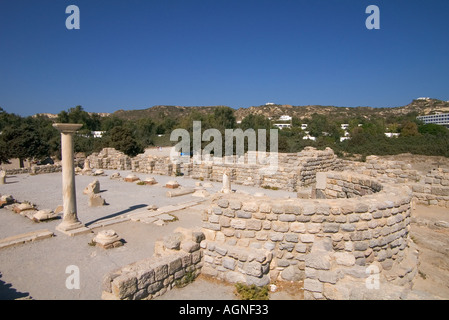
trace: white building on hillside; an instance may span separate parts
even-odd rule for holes
[[[292,119],[292,117],[287,115],[284,115],[280,117],[279,120],[282,121],[291,121]]]
[[[419,116],[416,118],[422,121],[426,124],[436,124],[444,126],[449,128],[449,113],[437,113],[437,114],[421,116]]]
[[[91,131],[92,136],[95,138],[101,138],[105,132],[106,131]]]
[[[281,123],[279,124],[273,124],[274,126],[280,129],[287,128],[291,128],[291,124]]]

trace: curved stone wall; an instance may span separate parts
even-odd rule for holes
[[[304,280],[305,297],[311,299],[333,298],[342,293],[335,289],[349,277],[364,281],[371,269],[378,272],[381,280],[398,281],[402,284],[409,283],[416,273],[416,261],[408,253],[412,193],[409,187],[385,184],[367,176],[352,174],[345,172],[330,172],[318,174],[316,190],[322,193],[322,199],[287,199],[283,200],[234,194],[217,196],[212,205],[203,215],[203,228],[206,238],[201,245],[204,250],[204,261],[202,272],[228,281],[262,285],[278,280],[298,281]],[[401,267],[406,260],[407,268]]]

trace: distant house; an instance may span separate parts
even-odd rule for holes
[[[281,123],[277,123],[279,124],[273,124],[274,126],[280,129],[287,128],[291,128],[291,124]]]
[[[303,139],[304,140],[311,140],[315,141],[316,139],[316,137],[312,136],[307,133],[308,134],[304,136]]]
[[[350,138],[349,136],[343,136],[345,137],[340,137],[340,142],[347,140],[351,139]]]
[[[301,124],[301,130],[303,130],[307,129],[308,125],[309,124]]]
[[[349,126],[349,124],[341,124],[341,129],[343,130],[347,130]]]
[[[400,133],[385,133],[385,137],[386,136],[390,138],[394,138],[392,137],[396,138],[399,137]]]
[[[275,103],[269,102],[268,102],[264,105],[268,106],[275,105]]]
[[[282,121],[291,121],[292,119],[292,117],[287,115],[284,115],[280,117],[279,120]]]
[[[105,132],[106,131],[91,131],[92,136],[95,138],[101,138]]]

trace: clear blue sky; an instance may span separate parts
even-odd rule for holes
[[[7,111],[25,116],[45,112],[56,113],[78,105],[91,112],[113,112],[119,109],[142,109],[157,105],[225,105],[235,108],[264,104],[268,102],[296,105],[317,104],[321,105],[391,107],[405,105],[421,95],[449,101],[449,0],[387,0],[318,0],[125,0],[0,0],[0,107]],[[73,3],[80,8],[80,30],[67,30],[65,8]],[[380,8],[380,30],[367,30],[365,8],[372,3]]]

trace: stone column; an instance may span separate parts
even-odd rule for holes
[[[227,194],[232,192],[231,185],[230,177],[230,173],[229,170],[225,170],[225,171],[223,174],[223,179],[222,184],[223,182],[223,188],[222,186],[221,192]]]
[[[0,170],[0,184],[5,184],[6,182],[6,171],[2,170]]]
[[[77,216],[76,199],[74,161],[73,134],[82,127],[82,124],[56,123],[52,125],[61,132],[61,146],[62,168],[62,181],[63,203],[63,221],[55,228],[58,230],[64,232],[83,227],[83,224],[79,221]]]

